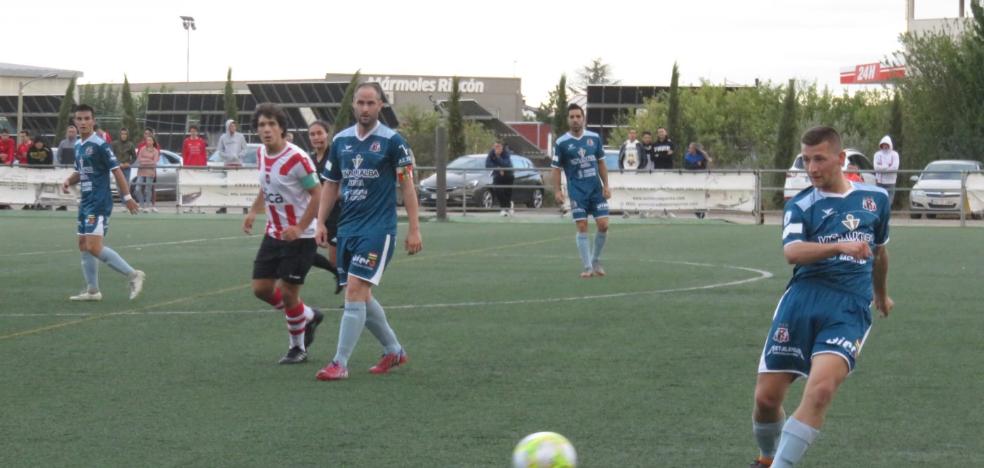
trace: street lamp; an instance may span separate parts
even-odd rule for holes
[[[23,91],[26,86],[35,81],[44,79],[57,78],[58,74],[53,72],[25,81],[19,82],[18,91],[17,114],[17,132],[15,138],[20,135],[22,129],[23,109]]]
[[[186,82],[190,82],[190,33],[192,30],[196,30],[196,27],[194,18],[189,16],[179,16],[182,21],[183,28],[186,30],[187,35],[186,48],[187,46],[186,59]]]

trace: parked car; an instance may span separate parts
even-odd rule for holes
[[[169,150],[161,150],[161,157],[157,165],[157,178],[154,189],[157,201],[172,201],[176,200],[178,177],[178,168],[184,164],[181,156]],[[137,177],[137,168],[134,167],[131,174],[133,176],[129,182],[131,195],[135,197],[135,188],[134,183]],[[115,183],[115,179],[111,179],[111,188],[114,200],[119,200],[118,190]]]
[[[258,163],[257,162],[258,150],[262,144],[252,143],[248,143],[246,147],[246,152],[243,158],[242,165],[244,167],[257,167]],[[224,163],[217,149],[207,160],[207,167],[223,167]]]
[[[802,154],[798,154],[794,160],[792,165],[787,172],[784,187],[784,199],[788,200],[793,197],[801,191],[811,185],[810,179],[806,171],[803,159]],[[862,153],[854,149],[845,149],[847,155],[842,170],[846,172],[850,164],[857,165],[865,184],[874,185],[876,184],[873,165],[867,157]]]
[[[960,214],[962,171],[982,171],[982,162],[970,160],[940,160],[929,163],[919,176],[912,176],[910,180],[916,182],[910,193],[910,209],[912,218],[921,218],[923,213],[932,218],[939,214]],[[970,213],[973,218],[978,219],[984,216],[984,212]]]
[[[486,154],[475,154],[458,157],[448,165],[446,198],[450,207],[461,206],[463,201],[468,205],[494,209],[497,203],[492,187],[493,183],[490,169],[485,168]],[[511,160],[514,168],[523,170],[514,170],[515,178],[513,193],[513,200],[516,205],[523,204],[532,208],[542,208],[544,196],[543,177],[530,160],[522,156],[512,155]],[[437,174],[424,178],[420,183],[419,198],[422,206],[435,206],[437,199]]]

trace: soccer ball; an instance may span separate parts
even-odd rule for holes
[[[562,435],[551,432],[538,432],[527,436],[518,443],[513,453],[513,468],[574,468],[576,464],[576,453],[572,444]]]

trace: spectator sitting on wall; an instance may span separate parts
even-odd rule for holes
[[[27,163],[25,164],[36,166],[50,166],[53,162],[53,155],[52,150],[48,147],[40,136],[36,136],[32,141],[32,144],[29,148],[26,155]]]

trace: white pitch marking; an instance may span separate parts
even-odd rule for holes
[[[138,248],[186,244],[213,241],[240,239],[248,239],[253,236],[241,235],[239,236],[234,236],[214,238],[206,238],[164,242],[116,246],[112,247],[116,249],[131,248]],[[78,249],[63,249],[61,250],[54,250],[27,252],[12,254],[0,254],[0,257],[6,257],[29,256],[47,254],[60,254],[65,253],[78,252]]]
[[[481,307],[565,302],[663,294],[713,289],[750,283],[774,277],[771,272],[753,268],[729,265],[718,265],[694,262],[678,261],[642,260],[647,262],[676,264],[714,268],[724,268],[752,272],[758,275],[750,278],[706,285],[644,291],[612,293],[592,295],[500,301],[472,301],[468,302],[400,305],[385,306],[387,310],[406,309],[428,309]],[[274,309],[262,309],[260,310],[219,310],[197,311],[186,310],[162,311],[135,311],[117,312],[106,314],[111,316],[196,315],[247,314],[275,313]],[[37,314],[22,313],[18,314],[0,314],[0,318],[27,317],[85,317],[99,313],[65,313]],[[570,258],[558,256],[554,257],[540,256],[544,258]]]

